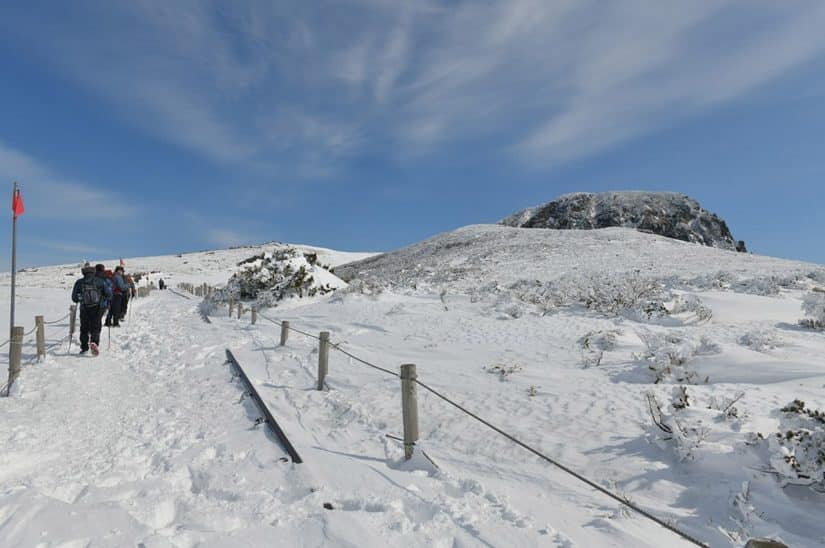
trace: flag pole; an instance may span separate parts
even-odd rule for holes
[[[16,279],[16,228],[17,214],[15,210],[13,213],[12,249],[11,270],[11,290],[10,313],[10,340],[11,340],[14,327],[15,315],[15,301]],[[17,181],[14,182],[13,199],[13,203],[19,191]],[[13,345],[10,343],[10,352]]]

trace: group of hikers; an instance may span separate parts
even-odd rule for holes
[[[120,322],[126,318],[129,300],[136,295],[136,287],[131,275],[125,274],[123,265],[117,266],[114,271],[107,270],[103,264],[91,265],[87,263],[81,269],[83,277],[75,283],[71,297],[73,302],[78,304],[80,309],[80,339],[81,347],[80,354],[85,354],[90,351],[95,356],[99,355],[100,333],[103,325],[114,328],[120,327]]]

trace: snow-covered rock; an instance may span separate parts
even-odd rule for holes
[[[744,242],[739,247],[725,221],[701,207],[697,201],[683,194],[664,192],[625,191],[621,192],[587,193],[571,193],[545,204],[520,211],[500,221],[501,225],[526,228],[589,229],[616,227],[633,228],[680,240],[731,250],[738,249],[744,250]]]

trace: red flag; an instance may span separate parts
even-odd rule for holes
[[[16,190],[13,197],[12,209],[14,214],[14,219],[21,215],[25,212],[24,204],[19,190]]]

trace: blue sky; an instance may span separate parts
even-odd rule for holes
[[[20,266],[77,261],[88,258],[163,254],[275,240],[354,250],[389,250],[465,224],[493,222],[517,210],[572,191],[646,189],[684,192],[727,220],[735,234],[755,252],[825,263],[825,189],[825,3],[818,0],[669,2],[622,0],[606,3],[594,0],[420,1],[347,0],[308,2],[111,2],[79,0],[72,2],[7,1],[0,4],[0,180],[21,183],[27,211],[19,222]],[[0,233],[9,242],[11,212]]]

